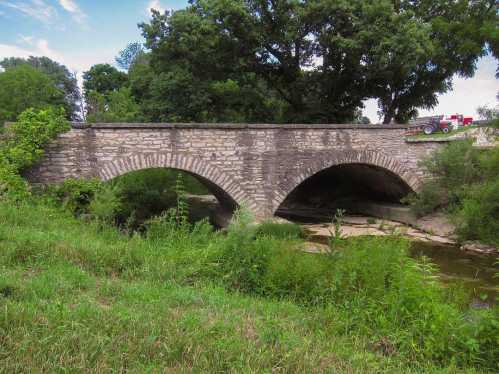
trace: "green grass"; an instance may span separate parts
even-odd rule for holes
[[[433,334],[418,323],[426,319],[444,334],[457,333],[453,324],[461,311],[436,301],[433,310],[424,304],[440,297],[439,289],[429,284],[430,294],[423,287],[411,288],[410,283],[400,279],[392,282],[409,288],[392,287],[383,292],[387,272],[376,271],[404,265],[400,254],[404,243],[397,240],[388,256],[379,256],[382,247],[389,245],[389,239],[353,241],[345,256],[320,257],[291,250],[296,241],[254,237],[242,227],[234,227],[225,235],[211,232],[205,225],[198,225],[193,233],[167,232],[164,237],[126,237],[113,228],[77,220],[67,213],[42,205],[28,204],[16,206],[0,202],[0,372],[269,372],[339,372],[343,373],[460,372],[483,372],[473,367],[491,368],[495,365],[486,354],[494,351],[475,335],[478,359],[463,359],[460,350],[444,358],[426,356],[416,351],[435,341],[435,352],[440,334]],[[339,293],[333,290],[318,292],[325,285],[315,281],[326,279],[349,288]],[[415,311],[429,314],[409,322],[390,313],[408,316]],[[409,271],[395,275],[413,277],[416,286],[421,279],[418,272]],[[264,268],[251,273],[236,271],[258,263]],[[249,274],[257,289],[239,287]],[[440,320],[433,319],[431,312],[444,307]],[[381,298],[386,315],[381,314],[377,300]],[[310,292],[317,292],[323,299],[310,298]],[[486,330],[493,334],[493,318]],[[464,329],[471,323],[460,319]],[[423,346],[414,337],[428,341]],[[449,345],[454,338],[443,336]],[[412,341],[416,348],[404,344]],[[365,255],[371,249],[372,259]],[[389,307],[398,303],[400,308]]]

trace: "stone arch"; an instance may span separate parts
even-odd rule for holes
[[[190,173],[199,178],[214,194],[222,203],[224,193],[234,202],[239,206],[243,205],[254,211],[257,207],[256,204],[246,195],[245,191],[241,189],[240,184],[234,177],[206,161],[196,157],[180,154],[160,153],[140,153],[128,156],[118,157],[110,161],[103,164],[98,170],[99,178],[103,181],[107,181],[126,173],[151,168],[169,168],[176,169]]]
[[[349,150],[347,151],[334,151],[326,156],[322,155],[316,159],[309,162],[298,169],[289,170],[275,192],[273,203],[273,212],[275,212],[291,192],[307,179],[324,170],[335,166],[353,164],[361,164],[375,166],[386,170],[397,176],[414,192],[418,192],[422,184],[422,177],[406,169],[403,164],[379,151],[371,150],[355,151],[357,150]]]

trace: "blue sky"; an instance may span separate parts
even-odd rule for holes
[[[97,63],[114,63],[114,57],[128,42],[143,41],[136,24],[148,20],[151,7],[159,10],[170,9],[178,9],[186,6],[187,0],[0,0],[0,59],[11,56],[24,57],[31,55],[39,56],[44,55],[64,64],[81,77],[81,73]],[[441,96],[439,106],[430,112],[421,110],[421,114],[448,114],[457,112],[476,116],[476,107],[485,104],[492,106],[497,105],[496,95],[499,90],[499,82],[495,78],[496,61],[491,57],[484,57],[478,63],[478,70],[472,79],[455,78],[453,91]],[[376,101],[368,100],[364,112],[374,122],[378,121]]]

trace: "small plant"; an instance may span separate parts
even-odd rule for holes
[[[114,223],[116,218],[117,214],[121,207],[121,202],[114,189],[112,185],[108,185],[101,189],[94,199],[92,199],[89,205],[89,212],[92,217],[103,223]]]
[[[189,220],[189,208],[183,183],[181,174],[178,173],[175,188],[177,199],[176,207],[168,209],[167,211],[158,216],[146,221],[144,225],[147,230],[147,236],[152,239],[160,239],[169,238],[173,236],[180,236],[185,237],[190,234],[191,226]]]
[[[376,219],[372,217],[368,217],[367,220],[367,222],[369,225],[376,224]]]
[[[328,242],[329,252],[331,254],[335,252],[338,248],[338,244],[342,241],[343,237],[342,236],[342,231],[341,226],[342,228],[345,210],[341,209],[337,209],[332,221],[332,225],[333,229],[329,228],[330,237]]]
[[[175,191],[177,199],[176,210],[176,214],[175,214],[177,226],[181,229],[188,230],[190,226],[189,221],[189,205],[186,197],[186,193],[183,182],[182,174],[179,173],[176,180]]]

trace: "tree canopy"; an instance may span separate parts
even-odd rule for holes
[[[124,49],[120,51],[118,55],[115,59],[116,63],[121,69],[128,70],[133,63],[145,53],[142,43],[138,42],[132,42],[127,45]]]
[[[139,95],[149,109],[151,118],[178,118],[182,120],[220,120],[228,117],[247,121],[324,122],[345,122],[354,120],[365,99],[377,98],[384,123],[394,121],[405,122],[417,113],[417,108],[431,108],[437,104],[437,95],[450,89],[454,75],[471,76],[475,72],[477,59],[497,47],[497,15],[494,0],[455,1],[399,0],[382,0],[374,2],[363,0],[230,0],[192,0],[186,9],[166,13],[153,12],[150,22],[139,25],[150,51],[149,66],[139,68],[155,78],[147,82],[136,77],[132,79],[132,91]],[[140,82],[141,91],[134,84]]]
[[[10,67],[4,72],[0,72],[0,124],[7,121],[14,121],[20,113],[29,108],[41,109],[52,106],[59,107],[65,107],[66,104],[64,91],[55,86],[53,79],[39,70],[27,64],[21,64],[14,67]]]
[[[107,95],[112,92],[117,91],[127,83],[127,75],[109,64],[98,64],[91,67],[89,71],[84,72],[83,77],[83,84],[85,95],[87,95],[91,92],[94,91],[104,95]]]
[[[56,88],[60,90],[64,93],[64,107],[68,119],[76,120],[80,120],[80,103],[82,99],[75,74],[71,73],[67,67],[47,57],[37,57],[31,56],[27,59],[12,57],[3,59],[0,64],[6,71],[22,65],[27,65],[36,69],[50,77],[54,83]]]

